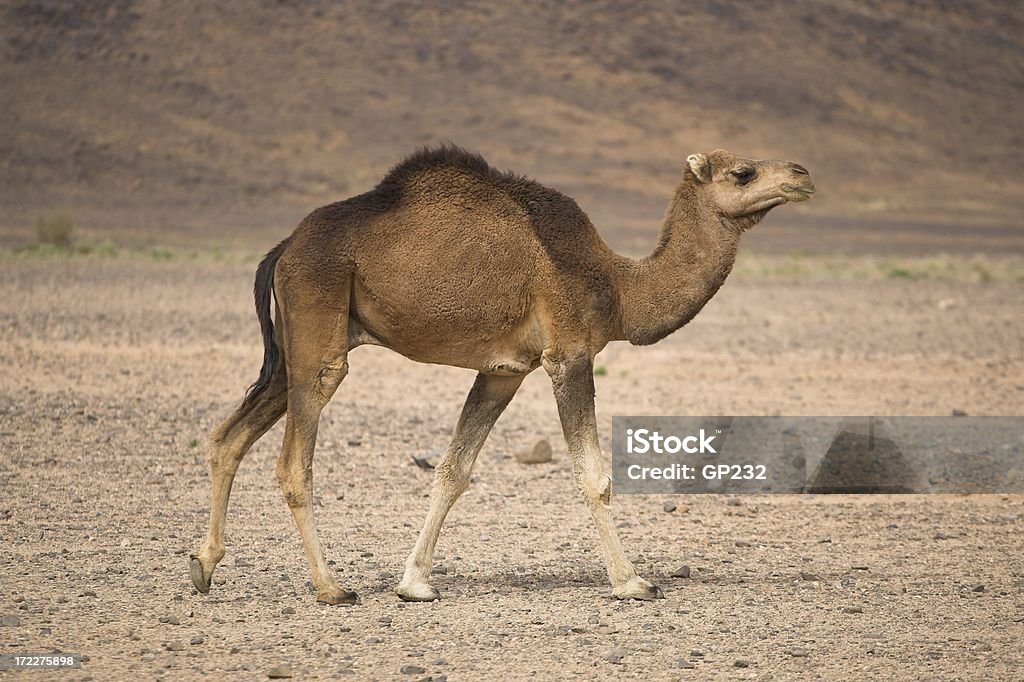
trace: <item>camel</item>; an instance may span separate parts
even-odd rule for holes
[[[805,167],[787,161],[742,159],[724,150],[688,155],[652,255],[638,260],[618,255],[609,248],[573,199],[527,178],[493,169],[482,157],[452,145],[418,151],[397,165],[370,192],[314,210],[258,264],[254,290],[265,355],[260,373],[238,409],[211,433],[209,455],[212,484],[209,530],[204,543],[190,558],[190,576],[199,592],[208,593],[216,564],[223,558],[225,515],[236,469],[252,444],[286,414],[286,428],[275,473],[302,539],[318,601],[336,606],[359,603],[357,593],[341,587],[327,566],[312,514],[313,457],[320,414],[347,374],[349,351],[365,343],[386,347],[412,360],[472,369],[478,372],[447,450],[436,469],[427,516],[396,590],[404,601],[433,601],[440,595],[429,582],[435,546],[445,517],[468,485],[472,467],[489,432],[528,374],[542,366],[550,378],[576,484],[596,526],[614,598],[646,600],[663,597],[661,590],[639,576],[625,554],[610,515],[611,480],[603,468],[594,403],[593,359],[610,341],[625,340],[640,346],[657,342],[689,322],[718,290],[732,269],[740,236],[779,204],[808,200],[816,190]],[[277,308],[271,320],[271,295]]]

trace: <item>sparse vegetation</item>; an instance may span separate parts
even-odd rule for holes
[[[922,280],[969,282],[1024,282],[1024,259],[1015,256],[1003,257],[977,255],[973,256],[959,256],[943,254],[931,256],[825,255],[812,255],[800,253],[771,255],[740,252],[732,276],[743,279],[784,279],[818,281],[841,280],[845,281]]]
[[[70,216],[66,214],[58,214],[40,218],[36,221],[36,245],[42,247],[47,246],[59,249],[71,249],[73,245],[74,224]]]
[[[608,373],[607,368],[603,365],[595,365],[593,372],[594,376],[606,376]]]

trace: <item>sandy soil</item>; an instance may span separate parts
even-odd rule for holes
[[[193,593],[186,558],[204,534],[208,496],[204,436],[231,410],[256,374],[261,352],[249,294],[253,266],[208,262],[30,259],[0,266],[0,607],[2,652],[43,652],[56,648],[89,656],[81,671],[40,673],[33,679],[191,678],[260,679],[274,666],[289,666],[296,680],[352,675],[364,679],[731,678],[1011,678],[1024,667],[1024,497],[703,497],[617,496],[613,502],[624,543],[645,576],[663,587],[668,599],[654,603],[613,602],[589,517],[574,489],[546,376],[530,376],[482,452],[471,488],[452,513],[438,548],[440,602],[405,605],[391,592],[426,511],[431,475],[414,467],[409,457],[443,447],[473,377],[468,371],[415,364],[380,349],[362,348],[351,354],[351,373],[321,421],[316,477],[321,536],[343,584],[361,592],[362,606],[336,609],[315,604],[300,543],[272,473],[282,426],[254,446],[237,479],[229,517],[228,550],[209,597]],[[613,414],[950,414],[1019,414],[1024,392],[1024,308],[1018,283],[848,282],[743,279],[730,281],[690,327],[647,350],[615,345],[602,353],[598,409],[606,447]],[[556,460],[548,465],[521,466],[511,455],[540,436],[555,444]],[[683,564],[692,568],[689,579],[670,577]],[[683,506],[672,514],[662,509],[669,499]]]

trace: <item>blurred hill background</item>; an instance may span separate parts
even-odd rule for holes
[[[314,207],[365,191],[415,146],[449,140],[481,152],[496,166],[528,174],[575,197],[614,247],[637,253],[649,249],[686,154],[722,146],[742,155],[796,160],[810,168],[820,191],[815,200],[773,215],[750,235],[755,250],[1024,252],[1024,125],[1024,10],[1020,3],[915,1],[725,2],[460,2],[204,2],[197,0],[2,0],[0,9],[0,246],[31,239],[35,219],[59,211],[72,215],[78,231],[123,242],[270,246]]]

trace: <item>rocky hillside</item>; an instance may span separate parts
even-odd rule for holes
[[[175,243],[190,240],[263,244],[288,230],[311,207],[365,190],[394,162],[415,146],[449,139],[482,152],[496,165],[528,174],[574,195],[613,242],[626,248],[648,246],[685,154],[723,146],[741,154],[795,159],[810,168],[820,189],[817,199],[772,218],[758,230],[757,244],[790,248],[917,248],[1022,250],[1024,147],[1020,113],[1024,100],[1024,10],[1016,3],[986,2],[679,2],[329,2],[208,3],[195,0],[7,0],[0,7],[0,242],[14,242],[30,233],[35,218],[56,211],[70,212],[80,229],[123,239]]]

